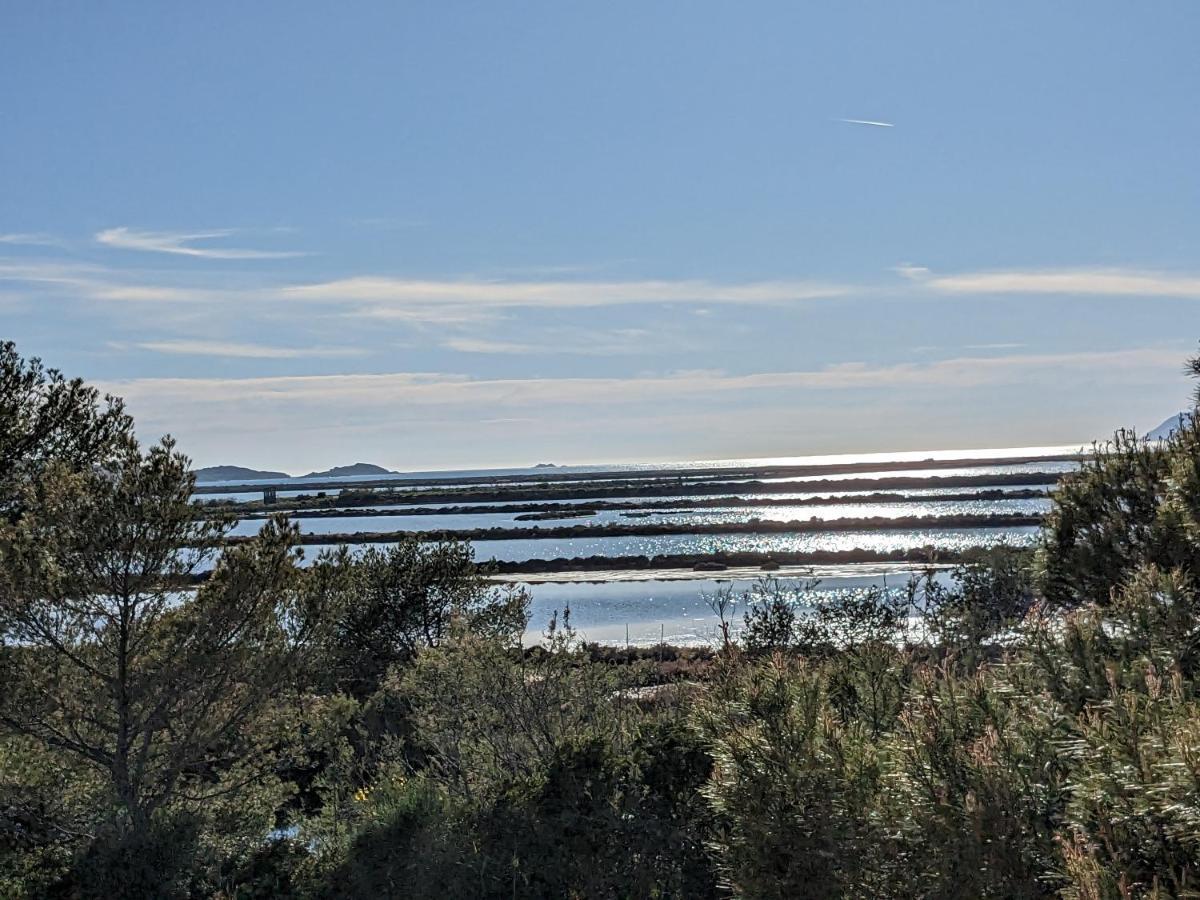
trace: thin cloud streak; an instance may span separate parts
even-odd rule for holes
[[[653,302],[676,303],[784,304],[793,301],[836,297],[850,293],[847,285],[797,281],[775,281],[719,283],[702,280],[587,281],[415,280],[381,277],[355,277],[340,280],[283,288],[282,294],[299,299],[338,302],[354,301],[402,306],[446,303],[495,308],[525,307],[548,308],[580,308]]]
[[[608,406],[774,390],[829,390],[870,389],[877,392],[911,387],[968,388],[1045,379],[1047,373],[1085,375],[1120,373],[1123,378],[1137,372],[1174,377],[1178,370],[1178,354],[1154,347],[1118,351],[988,357],[963,357],[928,363],[905,363],[882,367],[854,361],[817,370],[736,374],[714,371],[681,372],[668,375],[619,378],[586,378],[478,379],[443,373],[384,373],[225,379],[148,378],[109,383],[106,388],[139,405],[163,406],[182,416],[189,405],[224,409],[234,405],[263,402],[276,406],[298,405],[306,408],[328,405],[332,423],[339,413],[355,408],[379,410],[401,404],[416,406],[480,405],[491,409],[559,404]]]
[[[811,281],[770,281],[714,282],[701,279],[620,281],[433,279],[421,280],[364,276],[307,284],[247,284],[244,278],[218,280],[205,284],[195,278],[167,283],[140,278],[141,272],[66,264],[33,264],[25,260],[7,265],[0,259],[0,281],[67,286],[82,299],[119,303],[169,305],[235,303],[242,309],[302,303],[342,310],[340,315],[421,325],[475,325],[492,321],[509,309],[580,309],[647,304],[781,306],[805,301],[844,297],[864,289],[853,285]]]
[[[874,120],[868,120],[848,118],[841,118],[837,121],[848,124],[860,125],[887,128],[891,128],[895,127],[894,123]]]
[[[541,352],[547,352],[548,348],[542,348],[535,344],[464,337],[455,337],[442,342],[442,346],[455,352],[477,354],[532,355]]]
[[[1040,294],[1108,296],[1146,296],[1200,299],[1200,275],[1167,273],[1128,269],[1067,269],[1032,271],[994,271],[963,273],[954,275],[937,275],[919,267],[907,267],[901,271],[911,280],[936,291],[949,294]]]
[[[20,246],[60,247],[64,245],[63,241],[51,235],[44,233],[7,233],[0,235],[0,244],[4,244]]]
[[[537,341],[510,341],[464,336],[451,337],[443,341],[441,346],[459,353],[526,356],[549,355],[616,356],[661,350],[665,336],[660,333],[640,328],[617,329],[607,331],[590,329],[550,328],[537,332]],[[686,344],[676,336],[670,336],[671,347],[678,349]]]
[[[358,307],[350,314],[359,317],[407,322],[415,324],[462,325],[493,321],[502,311],[521,309],[580,309],[651,304],[715,304],[775,306],[846,296],[853,291],[852,286],[818,282],[782,281],[720,283],[703,280],[584,281],[493,280],[457,279],[443,280],[417,280],[381,277],[355,277],[346,279],[281,288],[277,295],[287,300],[336,305],[347,304]]]
[[[239,260],[292,258],[305,255],[299,252],[204,246],[193,246],[198,242],[230,237],[238,232],[234,229],[223,229],[201,232],[164,232],[142,231],[122,226],[99,231],[94,237],[98,243],[112,248],[220,260]]]
[[[367,351],[357,348],[321,347],[285,347],[248,343],[191,340],[137,342],[136,347],[153,352],[166,354],[232,358],[265,359],[326,358],[340,358],[366,355]]]

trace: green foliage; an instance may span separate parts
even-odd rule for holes
[[[1044,675],[1046,690],[1071,717],[1072,731],[1060,748],[1068,765],[1069,803],[1066,812],[1068,831],[1062,838],[1064,853],[1101,883],[1119,884],[1138,891],[1160,890],[1167,896],[1189,896],[1197,891],[1200,867],[1200,698],[1197,694],[1195,654],[1200,627],[1200,598],[1189,580],[1178,573],[1163,574],[1149,568],[1138,573],[1103,613],[1096,608],[1084,609],[1061,624],[1045,622],[1032,642],[1038,650],[1031,665]]]
[[[527,618],[527,597],[523,591],[489,584],[474,566],[472,545],[464,542],[421,542],[413,535],[388,548],[370,548],[356,557],[344,551],[318,560],[311,577],[324,585],[337,602],[325,641],[324,668],[334,687],[362,700],[372,696],[391,667],[410,662],[420,649],[436,647],[446,640],[455,621],[481,637],[506,641],[523,631]]]
[[[744,606],[743,629],[740,635],[740,642],[745,651],[753,655],[793,649],[799,640],[797,632],[800,619],[797,608],[798,602],[797,595],[816,586],[816,581],[811,581],[797,587],[792,587],[773,577],[763,577],[741,595],[739,605]],[[730,584],[728,591],[733,591]]]
[[[862,853],[875,843],[874,824],[863,814],[880,774],[871,743],[854,740],[829,708],[825,680],[817,669],[778,656],[748,667],[734,667],[717,682],[711,695],[696,711],[696,726],[712,749],[716,767],[706,793],[719,819],[714,840],[723,880],[737,896],[771,898],[848,896],[867,889]]]
[[[1058,893],[1076,897],[1193,896],[1197,889],[1200,831],[1200,712],[1195,683],[1200,597],[1186,576],[1147,569],[1136,573],[1105,607],[1087,606],[1066,617],[1035,614],[1021,626],[1004,658],[959,675],[957,666],[921,664],[903,691],[898,716],[882,721],[838,700],[844,662],[839,656],[802,662],[779,654],[753,663],[732,662],[694,713],[718,763],[707,791],[720,817],[717,845],[724,875],[736,896],[1043,897]],[[865,678],[865,661],[858,660],[852,670]]]
[[[22,487],[38,481],[49,466],[59,466],[73,472],[105,467],[125,447],[132,433],[132,422],[119,400],[108,396],[101,398],[99,392],[78,379],[69,380],[56,370],[44,368],[39,359],[22,360],[12,342],[0,342],[0,517],[16,520],[24,509]]]
[[[5,673],[12,686],[0,703],[0,722],[11,731],[104,772],[113,799],[109,814],[84,829],[147,830],[156,812],[180,798],[195,802],[255,775],[243,770],[243,760],[258,770],[274,755],[270,748],[288,725],[269,705],[285,688],[320,622],[294,605],[296,575],[289,531],[271,522],[256,539],[221,556],[212,575],[185,601],[179,593],[189,577],[210,559],[223,525],[198,519],[189,501],[192,484],[186,461],[166,442],[142,456],[133,445],[104,473],[66,473],[59,469],[27,491],[37,498],[21,521],[0,533],[0,608],[3,612]]]
[[[888,759],[890,791],[881,800],[883,815],[903,838],[901,877],[927,897],[979,897],[1012,898],[1045,896],[1053,886],[1055,862],[1055,827],[1063,805],[1063,773],[1058,749],[1066,721],[1059,708],[1008,680],[1003,671],[981,671],[961,678],[947,667],[924,670],[914,683],[903,712],[882,748]]]
[[[619,696],[621,684],[614,669],[588,663],[571,629],[552,625],[547,648],[529,653],[463,629],[442,649],[421,654],[411,668],[403,671],[389,686],[388,692],[407,699],[418,736],[415,743],[453,795],[466,799],[498,796],[511,780],[537,778],[564,745],[599,739],[612,743],[622,739],[626,705]]]
[[[727,588],[728,597],[720,601],[710,599],[710,606],[744,607],[743,629],[739,637],[742,648],[753,656],[780,651],[798,651],[808,655],[827,655],[881,642],[895,642],[904,639],[908,609],[907,600],[877,587],[831,591],[822,596],[815,593],[819,580],[806,578],[792,584],[773,577],[763,577],[736,599]],[[804,609],[805,601],[817,600],[811,609]]]
[[[162,817],[149,827],[130,833],[102,832],[76,861],[69,883],[71,893],[88,900],[102,900],[116,896],[135,897],[160,897],[166,900],[182,900],[192,893],[189,876],[195,871],[194,858],[198,848],[198,822],[186,816]]]
[[[1060,482],[1053,508],[1047,519],[1040,555],[1044,595],[1051,603],[1068,607],[1088,602],[1104,605],[1137,570],[1150,565],[1165,571],[1178,569],[1194,576],[1200,573],[1200,424],[1194,415],[1167,441],[1155,444],[1139,440],[1131,433],[1119,432],[1111,443],[1095,447],[1093,458],[1084,461],[1080,471]]]
[[[437,784],[420,778],[398,778],[377,784],[370,792],[361,791],[362,820],[354,833],[341,845],[327,845],[325,866],[316,879],[312,893],[322,900],[365,897],[407,896],[415,898],[441,896],[477,896],[478,879],[472,878],[470,848],[465,842],[457,812]]]
[[[270,522],[258,537],[214,558],[227,523],[200,519],[190,500],[193,483],[187,463],[168,440],[144,453],[129,439],[102,467],[77,470],[55,461],[18,487],[23,515],[0,526],[0,722],[8,760],[22,765],[0,781],[11,822],[20,823],[24,840],[43,854],[62,847],[74,860],[67,881],[76,891],[123,882],[126,896],[195,895],[228,861],[253,852],[291,791],[276,773],[328,737],[321,723],[340,714],[336,704],[295,691],[323,622],[318,596],[300,589],[292,531]],[[31,761],[57,776],[57,785],[14,776],[32,771]],[[215,560],[215,569],[191,592],[196,576]]]
[[[711,768],[707,753],[675,715],[643,710],[624,687],[635,666],[620,675],[612,666],[591,662],[569,627],[553,622],[544,647],[530,652],[459,627],[441,647],[420,650],[412,667],[395,670],[373,703],[387,704],[404,697],[413,729],[404,754],[358,791],[341,821],[352,826],[340,839],[329,822],[314,833],[335,862],[323,882],[323,897],[386,895],[402,884],[410,896],[558,896],[705,897],[714,891],[711,861],[704,845],[709,814],[699,791]],[[412,772],[413,759],[420,760],[420,773]]]
[[[1019,626],[1037,600],[1032,558],[1028,551],[999,544],[979,554],[972,560],[955,568],[950,575],[952,587],[926,581],[923,594],[925,619],[940,644],[960,654],[975,654],[986,643]]]

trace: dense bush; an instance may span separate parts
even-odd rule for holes
[[[1119,432],[1109,444],[1097,445],[1077,475],[1063,480],[1054,496],[1055,504],[1047,519],[1041,555],[1044,594],[1051,603],[1068,607],[1086,603],[1105,604],[1138,569],[1148,565],[1200,575],[1200,422],[1193,415],[1165,442],[1147,442],[1128,432]]]

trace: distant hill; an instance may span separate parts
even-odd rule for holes
[[[376,465],[360,462],[344,466],[336,466],[327,470],[308,473],[304,478],[384,475],[397,474],[392,471]]]
[[[1190,413],[1183,412],[1169,418],[1153,430],[1146,435],[1148,440],[1164,440],[1168,438],[1170,434],[1179,428],[1180,420],[1181,417],[1190,418]]]
[[[235,481],[246,480],[281,479],[287,479],[292,477],[288,473],[263,470],[257,470],[245,467],[229,465],[220,465],[201,468],[194,470],[197,482]]]

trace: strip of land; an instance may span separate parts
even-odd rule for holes
[[[427,491],[395,490],[343,490],[340,494],[327,496],[305,495],[286,498],[286,509],[293,510],[345,507],[370,507],[380,504],[410,505],[491,503],[548,500],[577,501],[635,497],[640,498],[672,497],[769,495],[802,493],[819,495],[861,491],[920,489],[1054,485],[1061,479],[1062,472],[1029,472],[1025,473],[936,476],[883,476],[875,478],[828,479],[800,482],[755,481],[622,483],[618,484],[526,485],[480,489],[469,488]],[[214,512],[241,512],[273,509],[261,501],[237,502],[205,503],[205,509]]]
[[[511,575],[491,574],[485,576],[488,580],[500,583],[524,582],[531,584],[604,584],[616,582],[674,581],[727,580],[751,580],[767,576],[780,579],[824,579],[851,575],[859,577],[876,578],[890,576],[908,576],[929,568],[940,569],[950,568],[951,563],[943,561],[934,563],[925,562],[865,563],[822,565],[776,565],[728,566],[718,572],[684,568],[642,569],[609,569],[522,573],[518,579]]]
[[[786,567],[854,564],[859,563],[905,563],[919,565],[956,563],[966,558],[966,554],[924,547],[885,552],[857,549],[834,551],[796,552],[766,552],[746,551],[646,556],[599,556],[509,561],[490,561],[480,566],[485,573],[493,576],[534,574],[635,571],[685,569],[695,572],[724,572],[734,569],[774,572]]]
[[[687,535],[765,534],[897,530],[954,530],[996,527],[1025,527],[1041,524],[1042,517],[1023,514],[990,514],[984,515],[885,517],[794,520],[782,522],[757,521],[716,523],[650,523],[646,522],[590,524],[551,527],[495,528],[456,530],[398,531],[338,533],[303,533],[297,542],[302,545],[393,543],[414,536],[423,541],[470,541]],[[252,539],[248,537],[230,537],[228,543],[243,542]]]

